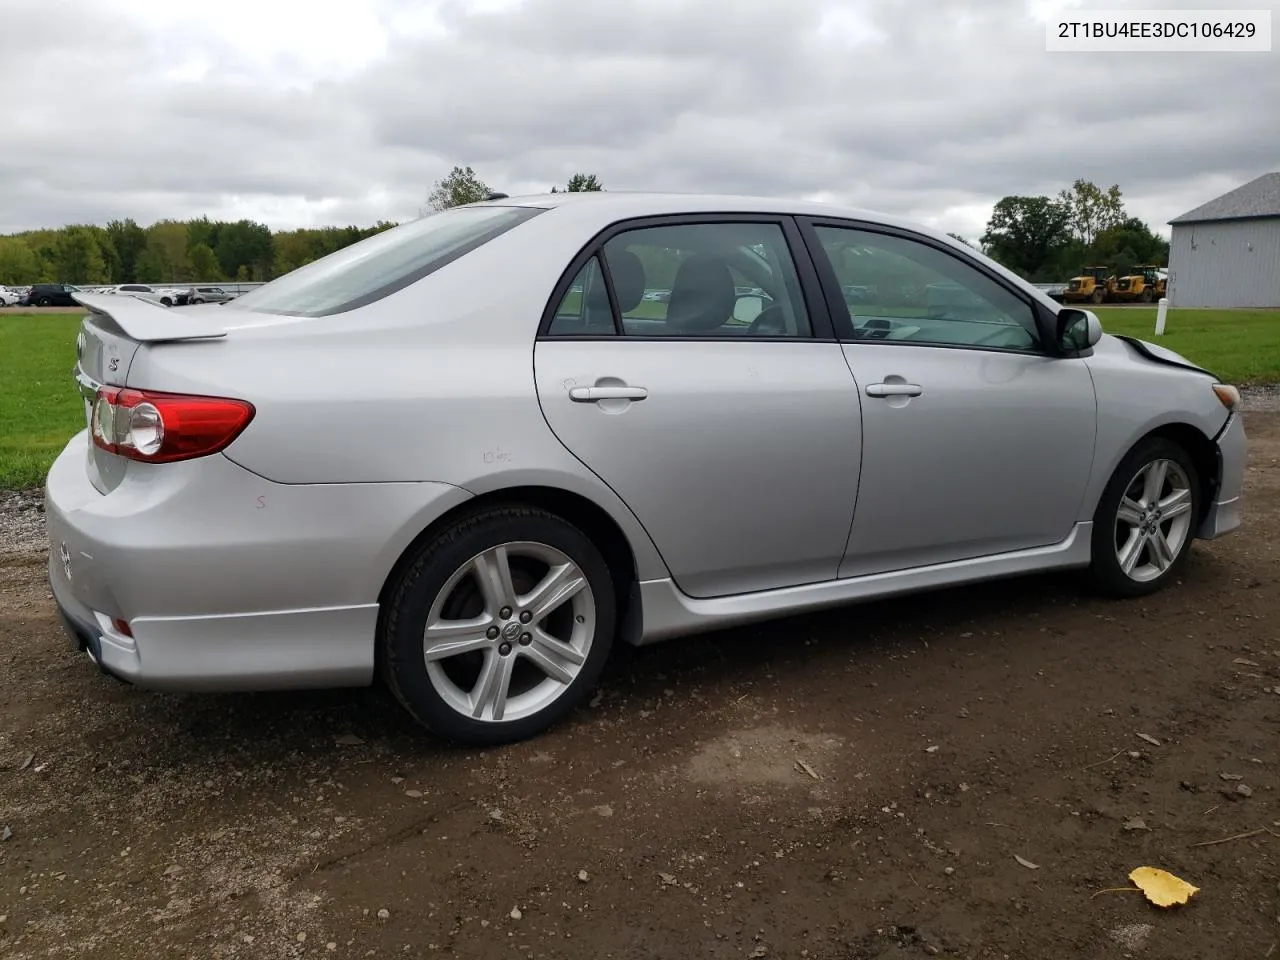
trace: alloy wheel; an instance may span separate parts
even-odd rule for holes
[[[596,630],[596,602],[586,575],[565,553],[544,543],[522,541],[501,544],[476,554],[454,572],[439,591],[429,612],[423,637],[423,652],[428,678],[436,693],[457,713],[473,720],[497,723],[518,720],[538,713],[560,697],[584,668]]]
[[[1159,578],[1175,561],[1191,533],[1192,492],[1190,479],[1180,464],[1168,459],[1155,459],[1144,465],[1128,484],[1118,506],[1115,524],[1115,551],[1121,572],[1132,580],[1145,583]]]

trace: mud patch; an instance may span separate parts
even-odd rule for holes
[[[832,779],[835,774],[836,761],[844,744],[844,739],[829,734],[809,732],[779,725],[768,725],[731,732],[702,745],[688,763],[686,769],[687,777],[696,783],[734,788],[777,787],[813,788]]]

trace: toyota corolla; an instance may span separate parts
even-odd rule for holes
[[[835,605],[1045,570],[1079,568],[1105,593],[1131,598],[1168,586],[1196,540],[1218,537],[1239,526],[1245,442],[1236,389],[1174,353],[1139,340],[1104,334],[1093,313],[1064,307],[982,255],[938,232],[886,216],[814,203],[725,197],[595,193],[491,198],[396,227],[292,272],[228,303],[170,310],[137,297],[85,295],[75,378],[84,401],[85,428],[64,449],[46,479],[51,587],[73,642],[107,673],[149,689],[215,691],[369,685],[380,678],[423,727],[454,740],[487,744],[529,737],[560,720],[589,694],[614,643],[641,644]]]

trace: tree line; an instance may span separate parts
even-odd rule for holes
[[[107,225],[75,224],[56,229],[33,230],[0,237],[0,284],[15,285],[50,282],[86,285],[128,283],[178,284],[201,281],[267,281],[398,224],[382,220],[370,226],[307,228],[273,232],[267,225],[247,219],[223,221],[203,217],[184,221],[165,219],[144,227],[130,218],[110,221]],[[457,167],[435,184],[428,198],[428,208],[435,210],[482,200],[494,191],[468,167]],[[563,188],[553,187],[552,191],[593,191],[605,189],[595,174],[575,174]]]
[[[1110,274],[1121,275],[1137,264],[1168,265],[1169,242],[1153,232],[1146,223],[1126,211],[1118,184],[1104,190],[1088,180],[1076,179],[1070,189],[1062,189],[1057,196],[1006,196],[997,202],[979,242],[984,253],[1032,282],[1060,282],[1079,274],[1083,266],[1104,265]]]

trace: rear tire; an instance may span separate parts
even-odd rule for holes
[[[1102,303],[1104,299],[1104,292],[1100,289],[1095,289],[1090,298],[1092,303],[1096,305]]]
[[[41,297],[36,301],[36,305],[40,307],[47,307],[51,306],[52,302],[49,297]]]
[[[379,639],[382,676],[395,697],[421,725],[441,737],[472,745],[492,745],[528,739],[557,723],[581,703],[595,685],[609,655],[616,626],[614,585],[603,555],[578,528],[549,512],[522,506],[496,506],[465,517],[415,549],[391,590]]]
[[[1193,461],[1182,447],[1165,437],[1151,437],[1139,443],[1120,463],[1100,498],[1093,523],[1090,577],[1096,589],[1110,597],[1143,597],[1158,591],[1176,577],[1190,551],[1200,510],[1201,486]]]

